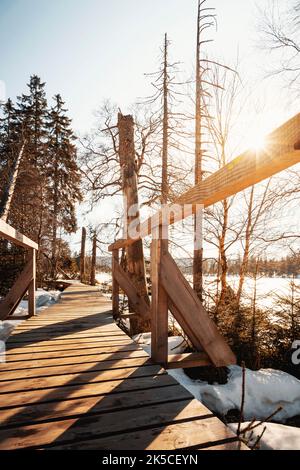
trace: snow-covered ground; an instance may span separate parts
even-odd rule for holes
[[[0,340],[5,341],[9,336],[14,328],[24,320],[20,319],[14,319],[14,317],[26,316],[28,313],[28,300],[22,300],[12,316],[11,316],[9,320],[5,320],[0,322]],[[50,291],[46,291],[42,289],[38,289],[36,292],[36,301],[37,313],[48,307],[50,305],[58,301],[58,300],[62,292],[54,290]]]
[[[300,429],[298,428],[276,423],[263,423],[251,431],[246,433],[245,436],[249,445],[253,446],[258,438],[262,433],[265,427],[266,428],[259,443],[259,448],[262,450],[300,450]],[[235,423],[228,425],[236,433],[238,425]],[[241,427],[241,431],[247,428],[250,422],[244,422]],[[255,425],[259,423],[257,422],[252,424]]]
[[[100,283],[108,283],[112,282],[112,277],[110,273],[101,272],[97,272],[96,275],[96,280]]]
[[[246,368],[245,383],[245,395],[244,418],[248,420],[256,419],[262,420],[270,415],[280,407],[283,409],[276,414],[276,421],[283,423],[289,418],[300,414],[300,381],[294,377],[282,371],[271,369],[263,369],[255,371]],[[225,416],[229,410],[235,409],[239,410],[241,405],[242,391],[242,368],[238,366],[230,366],[227,384],[221,385],[216,383],[211,385],[204,381],[191,379],[184,373],[183,369],[168,370],[167,372],[186,388],[197,399],[211,410],[221,415]],[[270,423],[262,442],[268,448],[282,448],[283,444],[280,440],[279,434],[283,431],[282,440],[288,432],[292,436],[291,443],[286,445],[297,445],[300,450],[300,429]],[[169,353],[180,353],[184,351],[185,343],[181,336],[168,337]],[[141,344],[144,350],[150,354],[151,342],[151,333],[146,333],[134,336],[134,340]],[[258,432],[262,430],[257,428]]]

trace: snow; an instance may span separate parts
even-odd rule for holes
[[[257,437],[260,436],[264,428],[267,427],[260,441],[259,448],[262,450],[300,450],[300,429],[298,428],[276,423],[263,423],[251,431],[246,433],[245,436],[249,445],[251,446],[255,444]],[[238,424],[234,423],[229,425],[229,426],[235,433],[237,429]],[[241,425],[241,430],[246,429],[250,422],[246,422]],[[253,433],[250,439],[250,432],[254,432]],[[258,424],[258,422],[255,422],[254,425]]]
[[[100,283],[108,283],[112,282],[112,277],[110,273],[103,272],[99,272],[97,273],[96,274],[96,280]]]
[[[276,309],[277,295],[282,296],[288,296],[290,293],[290,282],[293,281],[297,287],[300,287],[300,279],[296,277],[296,279],[280,277],[261,277],[257,279],[257,303],[260,308],[269,309],[271,308]],[[251,298],[253,298],[254,284],[253,278],[246,276],[243,291],[243,302],[248,306],[251,302]],[[206,275],[204,278],[204,288],[211,296],[215,297],[217,286],[217,278],[213,275]],[[236,291],[238,286],[239,276],[235,275],[228,275],[227,278],[228,285]],[[186,275],[187,280],[192,283],[192,275]]]
[[[182,353],[186,346],[186,343],[183,337],[179,336],[170,336],[172,337],[168,337],[168,353],[171,354],[178,354]],[[151,355],[151,333],[144,333],[133,336],[133,340],[142,346],[143,349],[150,355]]]
[[[263,419],[271,415],[280,405],[283,409],[276,414],[276,421],[284,422],[289,418],[300,414],[300,381],[293,376],[280,370],[268,369],[261,369],[256,372],[246,368],[245,383],[245,397],[244,416],[246,420],[257,419]],[[191,379],[184,373],[183,369],[168,370],[167,372],[186,388],[196,398],[211,410],[221,415],[225,416],[229,410],[236,409],[240,409],[242,390],[242,367],[235,365],[228,367],[229,373],[227,384],[221,385],[216,383],[211,385],[204,381]],[[182,353],[185,347],[185,343],[182,337],[178,336],[168,337],[169,353]],[[150,354],[151,344],[151,333],[145,333],[141,335],[136,335],[133,339],[139,343],[146,352]]]
[[[28,313],[28,300],[22,300],[12,316],[11,316],[9,320],[5,320],[0,322],[0,340],[4,342],[8,338],[12,331],[16,326],[25,320],[20,319],[16,320],[14,316],[20,317],[24,316],[25,317]],[[56,290],[46,291],[42,289],[38,289],[36,292],[36,301],[37,313],[43,310],[53,303],[57,302],[62,292]]]

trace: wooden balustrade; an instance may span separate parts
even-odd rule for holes
[[[23,297],[28,291],[28,316],[30,317],[35,315],[36,311],[35,293],[36,287],[36,253],[38,249],[38,244],[19,232],[2,220],[0,218],[0,236],[10,242],[28,249],[28,260],[23,270],[6,296],[0,303],[0,320],[4,320],[13,314]]]
[[[142,316],[151,316],[152,340],[151,352],[153,359],[167,367],[186,367],[212,364],[216,366],[223,366],[236,363],[236,358],[209,316],[195,293],[178,268],[169,253],[167,241],[153,235],[151,250],[151,271],[152,293],[151,310],[140,297],[135,287],[118,262],[118,250],[129,246],[151,234],[163,233],[162,226],[172,224],[198,212],[200,205],[206,207],[223,200],[300,162],[300,114],[298,114],[267,136],[265,149],[259,152],[252,150],[245,152],[179,197],[174,205],[162,209],[139,225],[138,237],[118,240],[108,247],[113,253],[112,273],[113,277],[113,301],[114,315],[118,316],[119,286],[123,289],[135,311]],[[169,309],[199,353],[181,355],[168,355],[168,313]],[[172,211],[166,223],[166,213]]]

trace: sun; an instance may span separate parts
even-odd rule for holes
[[[266,140],[265,135],[261,130],[257,129],[253,130],[251,128],[251,131],[247,133],[247,140],[246,144],[248,144],[247,147],[256,152],[262,151],[265,149],[266,145]]]
[[[252,149],[258,152],[264,150],[266,142],[265,141],[265,137],[262,135],[256,134],[258,135],[254,136],[251,144]]]

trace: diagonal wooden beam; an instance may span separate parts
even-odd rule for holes
[[[114,272],[113,274],[118,284],[123,290],[126,294],[133,308],[136,313],[140,314],[143,319],[150,319],[150,307],[146,302],[143,297],[140,296],[131,280],[126,272],[122,268],[118,263],[115,263],[114,268]]]
[[[34,278],[33,271],[33,262],[32,257],[25,266],[25,267],[8,293],[4,300],[0,302],[0,321],[5,319],[14,312],[20,302],[27,291]]]
[[[161,283],[175,307],[175,317],[178,322],[188,326],[187,335],[192,331],[193,336],[197,338],[197,343],[194,345],[198,348],[200,344],[209,357],[213,364],[218,367],[237,363],[235,356],[226,342],[218,330],[215,324],[206,311],[195,293],[180,271],[172,257],[168,253],[163,255],[161,262]]]

